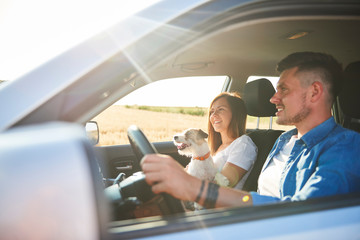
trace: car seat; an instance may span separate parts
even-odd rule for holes
[[[258,123],[260,117],[270,117],[275,116],[276,108],[274,104],[270,103],[270,98],[274,95],[275,91],[274,87],[269,80],[265,78],[262,78],[246,83],[243,93],[243,98],[247,109],[248,115],[258,117]],[[248,191],[257,191],[258,179],[260,173],[264,163],[276,140],[280,135],[284,131],[280,130],[266,129],[259,129],[259,125],[257,123],[257,128],[253,130],[248,130],[248,135],[253,141],[256,145],[258,149],[258,153],[257,158],[251,171],[248,177],[243,186],[243,190]],[[271,129],[271,121],[269,127]]]
[[[342,125],[347,128],[360,132],[360,109],[357,104],[360,104],[360,60],[349,64],[344,71],[344,77],[343,88],[339,95],[339,102],[341,110],[343,114],[343,120]]]

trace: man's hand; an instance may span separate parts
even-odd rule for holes
[[[167,193],[179,199],[187,201],[194,201],[196,197],[197,192],[196,191],[200,188],[201,182],[200,180],[188,174],[181,165],[177,162],[171,157],[167,155],[153,154],[147,154],[141,161],[141,166],[144,173],[146,177],[146,182],[152,186],[152,191],[157,194],[162,192]]]

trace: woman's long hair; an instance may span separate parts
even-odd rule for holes
[[[208,115],[208,139],[211,155],[215,154],[218,149],[222,143],[221,137],[220,133],[216,132],[215,131],[210,121],[210,111],[215,101],[221,98],[225,98],[229,104],[232,114],[232,118],[228,128],[228,135],[235,139],[245,134],[246,128],[247,111],[244,102],[240,96],[237,92],[223,92],[216,96],[211,103],[209,108]]]

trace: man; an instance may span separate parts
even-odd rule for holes
[[[276,142],[265,163],[259,178],[258,193],[253,192],[249,193],[228,188],[220,188],[215,184],[199,180],[187,174],[180,165],[169,156],[161,155],[146,155],[142,161],[142,168],[146,176],[146,180],[151,186],[155,193],[166,192],[181,200],[196,201],[208,208],[214,207],[254,205],[279,201],[289,201],[304,200],[310,198],[360,191],[360,134],[343,128],[336,124],[331,114],[331,107],[341,87],[342,73],[341,65],[332,57],[326,54],[309,52],[302,52],[289,55],[278,64],[278,70],[281,74],[277,87],[277,91],[270,100],[277,107],[277,124],[294,125],[296,128],[281,135]]]

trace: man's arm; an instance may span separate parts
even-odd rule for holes
[[[169,156],[156,154],[149,154],[144,157],[141,162],[142,169],[145,174],[147,183],[152,186],[153,192],[157,194],[160,193],[165,192],[181,200],[188,201],[195,201],[199,197],[199,204],[204,205],[207,199],[213,198],[216,195],[215,207],[252,206],[252,196],[247,192],[241,191],[225,187],[216,187],[209,188],[209,182],[205,182],[201,192],[202,180],[192,176],[185,172],[182,166]]]

